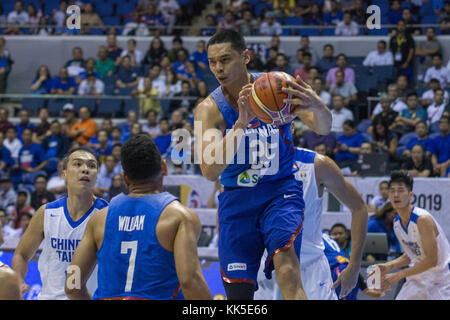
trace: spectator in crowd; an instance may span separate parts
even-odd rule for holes
[[[158,148],[163,158],[166,158],[166,154],[171,144],[172,136],[170,131],[169,130],[169,120],[166,118],[161,118],[158,123],[159,123],[160,134],[154,138],[154,141]]]
[[[4,134],[0,132],[0,175],[2,175],[6,172],[9,171],[9,168],[14,165],[14,161],[9,150],[9,149],[4,146],[3,145],[4,138]]]
[[[371,118],[373,122],[378,122],[380,118],[381,119],[384,119],[390,131],[395,125],[394,123],[399,114],[395,111],[391,109],[391,105],[392,99],[390,96],[385,93],[382,93],[380,97],[380,102],[382,109],[381,113],[377,114],[378,115],[373,114]],[[373,132],[373,125],[371,125],[368,130],[369,134]]]
[[[38,70],[30,88],[30,93],[37,94],[50,94],[52,86],[52,78],[49,70],[47,66],[45,65],[41,65]]]
[[[17,231],[13,228],[11,227],[9,222],[9,218],[5,210],[6,209],[4,209],[0,207],[0,235],[3,234],[3,241],[6,241],[7,239],[16,237],[16,235]],[[0,236],[0,247],[2,243]]]
[[[224,14],[223,7],[222,3],[218,2],[219,3],[216,3],[214,8],[215,8],[214,18],[218,23],[224,20]]]
[[[420,144],[415,144],[412,148],[411,153],[411,157],[407,158],[406,162],[403,162],[401,168],[407,170],[410,175],[414,177],[429,177],[433,171],[433,167],[431,162],[428,156],[426,155],[424,147]]]
[[[121,174],[123,171],[123,169],[121,163],[121,158],[120,154],[121,150],[121,144],[118,143],[113,145],[112,154],[114,158],[115,162],[114,172],[117,174]],[[105,166],[103,164],[100,168],[100,171],[102,171],[106,170]]]
[[[380,40],[377,44],[377,50],[371,51],[366,57],[363,62],[363,66],[371,66],[369,67],[378,66],[383,66],[392,65],[394,64],[393,59],[392,52],[388,51],[387,49],[387,45],[386,41],[382,40]]]
[[[399,96],[399,92],[397,84],[393,83],[392,83],[388,85],[388,90],[387,94],[391,99],[391,109],[399,113],[408,108],[407,103],[406,105]],[[373,111],[373,115],[377,115],[381,113],[383,109],[381,105],[381,103],[377,103]]]
[[[275,63],[276,67],[271,71],[279,71],[287,73],[291,75],[295,74],[294,73],[294,70],[289,66],[288,61],[288,60],[285,54],[281,53],[278,53],[276,56]]]
[[[247,63],[247,68],[249,71],[250,72],[263,72],[265,68],[264,64],[253,48],[249,48],[249,56],[250,60],[248,64]]]
[[[389,24],[396,25],[402,18],[402,12],[399,0],[396,0],[392,1],[388,15]]]
[[[344,12],[343,15],[343,20],[338,23],[335,30],[335,35],[338,36],[355,36],[359,34],[359,30],[358,25],[354,20],[353,22],[350,12]]]
[[[404,75],[399,75],[397,78],[397,83],[396,81],[398,91],[398,95],[400,99],[406,99],[408,93],[413,90],[409,85],[408,78]]]
[[[34,214],[35,210],[31,207],[30,203],[31,199],[29,192],[25,189],[20,189],[17,194],[17,199],[13,209],[11,213],[11,217],[13,222],[13,228],[18,230],[21,226],[21,219],[24,214],[28,214],[32,216]]]
[[[111,131],[111,136],[112,138],[111,143],[113,146],[113,155],[114,153],[114,146],[119,145],[120,145],[122,140],[121,137],[121,133],[122,131],[120,127],[116,126],[114,126]],[[119,159],[120,161],[120,156]]]
[[[416,35],[420,35],[421,31],[419,28],[412,26],[418,24],[417,18],[413,16],[411,10],[408,8],[403,8],[402,13],[402,21],[404,21],[406,26],[406,33],[412,35],[410,36]]]
[[[9,217],[11,215],[11,211],[15,204],[17,199],[17,194],[14,189],[12,181],[9,175],[4,173],[4,174],[0,176],[0,208],[3,208],[6,212]]]
[[[159,65],[159,64],[161,60],[164,56],[167,56],[168,52],[164,44],[161,39],[157,36],[152,39],[152,40],[148,49],[143,59],[142,63],[145,65],[149,65],[152,67],[155,65]]]
[[[173,97],[178,99],[171,100],[169,108],[169,113],[171,114],[176,110],[180,110],[184,113],[188,113],[192,111],[195,104],[195,100],[187,98],[192,97],[191,88],[190,82],[185,80],[183,81],[182,82],[182,87],[181,92],[174,94]]]
[[[126,23],[122,32],[123,37],[124,36],[149,36],[150,32],[146,23],[145,18],[142,14],[141,16],[137,11],[133,11],[131,15],[132,20]]]
[[[136,71],[132,70],[131,59],[129,56],[126,56],[122,58],[122,63],[120,67],[119,68],[117,75],[116,86],[119,88],[130,88],[134,90],[137,90],[137,86],[139,83],[140,78]]]
[[[172,41],[172,48],[169,50],[168,51],[167,55],[171,63],[175,62],[177,60],[178,56],[178,51],[181,49],[183,49],[189,52],[186,48],[183,47],[183,41],[181,37],[177,36],[175,36]],[[160,64],[162,65],[162,60]]]
[[[427,110],[426,110],[428,121],[428,123],[430,126],[438,122],[444,113],[447,104],[444,99],[444,90],[440,88],[434,91],[434,103],[428,106]]]
[[[354,119],[354,116],[352,112],[348,108],[344,107],[344,100],[342,96],[336,95],[332,98],[333,105],[333,109],[331,110],[332,116],[332,122],[331,131],[339,133],[342,132],[345,121]]]
[[[449,135],[450,127],[450,116],[442,116],[439,122],[440,135],[433,139],[433,149],[432,156],[433,174],[437,176],[444,177],[448,177],[450,172],[450,133]]]
[[[324,88],[323,82],[321,78],[319,77],[315,77],[311,85],[312,88],[326,105],[329,106],[331,105],[331,96]]]
[[[113,124],[112,119],[108,118],[102,120],[101,126],[101,130],[102,130],[106,131],[108,139],[108,144],[112,146],[113,144],[113,139],[112,134]],[[101,147],[100,146],[98,139],[98,132],[96,135],[92,137],[87,146],[93,149]]]
[[[425,107],[427,107],[435,102],[434,98],[435,94],[435,90],[440,89],[441,89],[439,80],[434,78],[431,78],[430,82],[429,80],[429,85],[430,89],[429,89],[422,94],[421,100],[421,104]],[[450,100],[449,92],[448,91],[444,91],[444,101],[446,105]]]
[[[8,51],[5,48],[5,39],[2,37],[0,37],[0,93],[5,93],[7,85],[7,82],[8,76],[11,70],[12,60],[10,59]]]
[[[294,62],[290,62],[290,65],[294,71],[295,70],[301,68],[303,65],[303,53],[306,52],[302,49],[297,49],[296,53],[295,60]],[[292,58],[294,58],[293,56]]]
[[[310,129],[309,131],[305,132],[301,140],[301,146],[310,150],[314,150],[318,144],[325,144],[325,152],[328,156],[332,157],[334,155],[333,152],[336,147],[336,136],[334,132],[331,132],[327,135],[319,135]]]
[[[86,74],[86,79],[82,80],[78,88],[78,95],[82,95],[81,96],[85,95],[100,96],[103,94],[104,90],[104,82],[96,77],[95,73],[90,71],[89,70]]]
[[[43,149],[41,145],[33,142],[32,137],[32,131],[29,129],[24,129],[22,136],[24,144],[23,145],[19,152],[17,164],[13,166],[14,172],[13,170],[12,175],[13,183],[16,185],[20,183],[31,184],[33,183],[36,176],[41,175],[47,175],[44,170],[48,163],[48,162],[45,158],[45,154]]]
[[[67,189],[66,182],[62,177],[63,165],[63,161],[61,158],[59,161],[58,159],[57,171],[56,173],[52,175],[48,181],[47,186],[47,190],[52,193],[53,193],[56,199],[60,199],[61,198],[67,193]]]
[[[167,24],[167,29],[166,31],[168,35],[172,34],[173,28],[175,24],[177,19],[177,15],[181,15],[181,8],[176,0],[161,0],[158,6],[158,10],[162,15],[164,19]]]
[[[45,157],[49,162],[47,168],[48,172],[55,172],[57,169],[57,163],[58,159],[62,159],[69,150],[70,146],[70,142],[67,136],[63,135],[61,131],[61,125],[58,120],[54,120],[50,126],[50,134],[43,139],[42,144],[45,153]]]
[[[72,50],[72,59],[68,60],[64,66],[67,70],[68,73],[70,77],[74,77],[79,75],[82,71],[83,72],[85,67],[86,61],[83,57],[83,50],[79,47],[74,47]]]
[[[269,71],[274,69],[276,66],[276,57],[278,53],[278,51],[276,47],[270,47],[268,50],[268,58],[266,59],[265,66],[265,71],[269,72]]]
[[[143,58],[143,54],[141,50],[137,49],[136,48],[136,40],[134,39],[129,39],[127,42],[127,49],[122,51],[120,57],[122,58],[126,56],[130,57],[131,66],[139,66],[142,62]]]
[[[351,171],[350,176],[361,176],[362,173],[364,169],[365,164],[364,166],[363,155],[366,154],[373,154],[373,146],[371,142],[367,141],[361,144],[360,149],[356,163],[352,163],[348,166],[350,170]],[[346,172],[343,168],[342,172],[344,175],[348,175],[348,171]],[[380,165],[382,165],[381,162]]]
[[[175,94],[182,91],[181,90],[182,81],[177,78],[175,72],[172,70],[168,70],[167,74],[166,83],[166,88],[163,95],[165,97],[171,97]]]
[[[241,20],[236,21],[236,26],[238,29],[240,34],[244,36],[251,36],[256,34],[256,31],[258,27],[258,23],[256,19],[255,20],[253,14],[252,10],[248,9],[243,12],[243,16]]]
[[[9,112],[6,108],[2,107],[0,107],[0,132],[6,133],[8,129],[14,127],[14,125],[10,122],[8,118],[9,116]]]
[[[96,78],[100,78],[100,74],[95,70],[95,59],[93,58],[88,58],[86,61],[84,70],[80,72],[76,78],[77,78],[77,84],[79,84],[82,80],[86,80],[87,79],[87,75],[88,73],[92,73],[94,74]]]
[[[108,52],[106,47],[104,46],[100,46],[98,50],[97,57],[98,59],[95,60],[95,70],[99,75],[100,79],[106,76],[112,76],[115,71],[115,65],[114,60],[108,57]]]
[[[343,125],[342,131],[343,135],[339,136],[336,143],[337,145],[334,151],[335,156],[335,160],[339,167],[351,166],[357,159],[360,152],[360,148],[362,143],[366,141],[365,137],[356,131],[355,121],[351,120],[346,120]]]
[[[121,174],[115,174],[112,179],[112,182],[110,187],[108,191],[108,197],[107,201],[109,201],[116,196],[121,193],[127,194],[128,190],[124,182]]]
[[[145,22],[149,30],[151,35],[156,36],[160,35],[163,31],[165,23],[165,22],[161,14],[157,11],[156,4],[150,3],[149,4],[148,8],[147,13],[143,14],[144,23]]]
[[[66,15],[67,15],[66,11],[68,6],[68,2],[65,0],[61,0],[63,1],[60,1],[59,9],[56,9],[52,11],[51,18],[52,23],[55,27],[56,31],[55,33],[59,34],[65,27],[64,23],[66,20]]]
[[[160,129],[157,122],[157,117],[158,115],[156,111],[152,110],[149,110],[146,116],[147,121],[142,127],[142,131],[149,134],[153,139],[158,135],[160,134]]]
[[[76,81],[74,77],[69,77],[68,70],[66,67],[62,67],[59,72],[59,76],[54,78],[52,82],[52,87],[50,91],[51,94],[55,94],[64,95],[62,94],[72,95],[74,94],[77,87]]]
[[[188,59],[189,61],[194,62],[196,68],[208,69],[209,63],[206,50],[206,44],[204,40],[199,40],[196,45],[196,51],[192,52]]]
[[[347,255],[348,256],[350,256],[351,248],[351,239],[350,232],[344,224],[340,223],[335,223],[331,228],[329,232],[329,234],[339,245]]]
[[[3,146],[7,148],[10,152],[12,158],[15,163],[18,161],[18,157],[20,149],[22,148],[23,144],[17,137],[17,130],[14,126],[9,128],[8,129],[5,136],[6,138],[3,142]]]
[[[440,13],[438,23],[439,21],[440,27],[440,34],[445,35],[446,35],[450,34],[450,2],[446,1],[445,3],[443,12]]]
[[[160,94],[157,88],[153,87],[153,82],[149,76],[145,78],[141,78],[137,89],[139,97],[139,110],[140,114],[146,114],[148,111],[153,110],[159,114],[163,113],[162,112],[160,101],[157,97],[161,95]],[[153,66],[157,68],[157,65]]]
[[[325,143],[320,142],[315,145],[313,150],[317,153],[326,156],[331,156],[327,153],[327,149]]]
[[[171,115],[170,118],[170,125],[169,129],[172,133],[175,130],[180,129],[184,127],[184,117],[186,114],[181,110],[174,110]]]
[[[375,152],[383,153],[387,153],[391,161],[396,160],[396,155],[398,144],[398,139],[395,133],[390,130],[386,121],[382,118],[378,118],[372,122],[373,130],[372,135],[372,139],[375,146]]]
[[[121,60],[120,56],[123,49],[117,46],[117,42],[116,35],[114,34],[109,34],[107,37],[107,47],[106,45],[107,51],[107,56],[114,61],[116,67],[117,67],[121,64]]]
[[[101,165],[104,161],[106,156],[111,154],[112,152],[112,145],[107,142],[109,142],[108,135],[107,131],[102,129],[97,132],[98,146],[93,150],[96,152],[97,158]]]
[[[47,189],[47,177],[42,175],[40,175],[35,178],[34,183],[35,191],[32,192],[31,197],[31,207],[35,210],[36,210],[43,205],[52,202],[56,200],[56,199],[53,193],[49,192]]]
[[[104,164],[101,165],[107,170],[100,170],[99,175],[98,173],[97,183],[94,189],[94,193],[98,196],[107,199],[108,197],[108,192],[111,185],[113,176],[115,175],[114,168],[116,164],[114,156],[110,155],[105,156]]]
[[[231,10],[226,10],[224,17],[224,20],[218,23],[217,28],[217,30],[226,29],[235,30],[239,27],[237,27],[237,22],[233,13]]]
[[[377,210],[375,214],[372,218],[368,220],[368,232],[375,233],[386,233],[388,241],[389,251],[391,252],[400,253],[401,249],[400,244],[394,232],[393,223],[396,216],[396,213],[392,206],[392,205],[389,201],[381,208]],[[386,256],[382,256],[379,258],[375,258],[374,260],[386,259]]]
[[[148,78],[151,82],[152,88],[154,88],[157,92],[157,94],[160,98],[164,94],[166,87],[166,77],[161,71],[161,66],[158,64],[154,64],[149,70]],[[138,90],[140,87],[141,89],[144,84],[142,78],[138,86]]]
[[[73,104],[69,103],[67,103],[63,106],[62,110],[65,121],[61,126],[61,130],[62,134],[70,138],[70,134],[71,129],[75,124],[77,121],[75,113]]]
[[[432,59],[435,54],[441,53],[441,46],[439,42],[435,36],[435,31],[433,27],[428,27],[426,33],[426,42],[419,42],[415,50],[415,55],[417,60],[417,73],[419,76],[423,76],[426,70],[433,65]]]
[[[84,106],[79,109],[79,116],[80,120],[74,124],[70,130],[69,134],[69,138],[74,139],[82,145],[87,144],[92,137],[96,134],[97,130],[97,124],[93,118],[92,120],[90,110]]]
[[[132,124],[130,132],[130,138],[139,134],[142,133],[142,125],[138,122],[136,122]]]
[[[90,32],[90,28],[100,27],[104,26],[102,20],[99,15],[95,12],[95,4],[93,3],[86,3],[83,8],[84,10],[81,14],[81,34],[89,34]]]
[[[206,16],[206,27],[201,28],[199,32],[200,34],[198,35],[203,36],[211,36],[215,34],[217,29],[217,22],[215,16],[212,14],[210,14]]]
[[[48,113],[48,109],[46,108],[41,108],[38,115],[40,121],[35,127],[33,131],[33,142],[40,144],[42,143],[43,139],[50,135],[50,123],[48,120],[49,115]]]
[[[344,72],[344,81],[349,82],[353,84],[355,84],[355,74],[353,68],[347,67],[347,60],[345,54],[340,53],[337,57],[337,61],[336,62],[337,66],[330,69],[328,71],[326,78],[326,88],[329,88],[335,86],[336,82],[336,71],[340,70],[340,71]]]
[[[316,65],[316,64],[319,60],[319,55],[316,50],[312,47],[310,45],[310,41],[309,36],[305,35],[302,35],[300,39],[300,49],[298,49],[297,52],[300,50],[303,52],[309,52],[311,55],[311,65]]]
[[[29,16],[27,12],[23,10],[23,1],[16,1],[14,6],[14,10],[9,13],[7,17],[7,20],[8,24],[17,24],[21,26],[23,26],[29,22]]]
[[[407,95],[407,99],[406,101],[408,108],[403,110],[397,118],[396,117],[394,129],[392,130],[401,135],[405,133],[413,131],[416,124],[420,121],[427,121],[427,114],[426,110],[422,108],[419,104],[416,92],[412,92]]]
[[[281,25],[277,20],[276,22],[275,16],[273,12],[266,12],[264,21],[261,24],[259,28],[259,34],[267,36],[280,35],[282,34],[282,29]]]
[[[432,143],[432,139],[429,138],[428,133],[428,129],[427,124],[423,121],[419,121],[415,126],[415,132],[418,136],[413,138],[407,143],[406,148],[403,153],[404,156],[409,157],[411,156],[411,152],[414,145],[419,144],[423,146],[427,157],[431,156],[431,154],[433,150]]]
[[[187,49],[181,48],[177,53],[177,60],[173,62],[172,69],[176,74],[178,79],[181,80],[187,80],[187,60],[189,56]]]
[[[24,128],[29,128],[33,131],[35,129],[35,125],[30,121],[29,111],[25,109],[23,109],[19,111],[19,118],[20,120],[18,124],[16,124],[17,134],[20,138],[21,136]]]
[[[379,187],[379,194],[375,196],[372,198],[367,206],[368,212],[376,212],[382,209],[386,204],[390,203],[390,201],[388,195],[388,181],[384,180],[379,183],[378,189]]]
[[[441,88],[445,88],[450,85],[450,70],[448,70],[444,65],[443,67],[442,59],[442,55],[438,53],[432,56],[432,62],[433,66],[427,69],[425,74],[424,81],[427,86],[429,86],[429,83],[432,78],[439,80]]]
[[[131,109],[128,113],[127,117],[127,121],[124,122],[120,124],[121,130],[121,144],[125,143],[129,138],[131,134],[131,129],[134,123],[138,121],[138,119],[136,111],[132,110]]]
[[[330,2],[331,6],[331,10],[330,11],[325,13],[323,17],[324,24],[326,25],[330,25],[337,26],[343,19],[343,13],[340,8],[339,3],[335,0],[331,0]]]
[[[300,76],[303,81],[307,81],[310,80],[310,73],[312,65],[311,66],[312,61],[312,57],[311,53],[307,52],[303,52],[302,61],[303,65],[299,68],[295,70],[294,75],[295,77]]]
[[[394,58],[394,65],[397,70],[397,74],[403,74],[407,76],[410,83],[414,82],[413,76],[415,44],[414,40],[409,33],[406,32],[406,26],[405,21],[401,20],[397,24],[397,33],[390,38],[389,48]]]
[[[330,88],[330,93],[332,96],[337,95],[341,95],[344,99],[344,105],[348,105],[352,104],[353,105],[356,103],[357,99],[357,92],[358,92],[355,86],[355,85],[350,82],[344,80],[344,72],[337,70],[335,74],[335,76],[336,80],[335,85]]]

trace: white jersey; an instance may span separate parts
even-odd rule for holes
[[[98,197],[89,210],[78,221],[73,221],[69,214],[67,206],[67,196],[62,198],[47,204],[44,213],[44,232],[43,249],[38,262],[38,268],[40,273],[42,285],[42,290],[38,297],[39,300],[58,300],[67,299],[64,289],[65,285],[66,271],[70,264],[76,248],[81,240],[90,217],[96,212],[102,209],[108,205],[106,201]]]
[[[429,212],[421,208],[413,207],[411,212],[410,219],[407,224],[406,229],[402,224],[399,215],[396,216],[394,223],[394,231],[404,251],[410,259],[412,264],[414,265],[424,259],[424,252],[421,239],[417,225],[417,221],[420,216],[429,216],[433,219],[439,233],[436,239],[438,252],[438,262],[436,266],[422,273],[409,277],[408,280],[412,280],[430,284],[433,283],[441,283],[445,281],[450,282],[450,246],[445,234],[440,226]]]

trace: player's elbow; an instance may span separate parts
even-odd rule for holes
[[[432,268],[437,266],[438,264],[438,256],[434,254],[429,256],[426,259],[428,268]]]

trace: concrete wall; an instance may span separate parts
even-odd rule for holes
[[[28,93],[32,81],[38,68],[42,64],[47,65],[50,69],[52,76],[57,75],[60,67],[72,57],[71,51],[73,47],[78,46],[83,49],[85,58],[96,57],[98,46],[106,44],[106,36],[57,36],[53,37],[27,36],[5,36],[6,46],[15,62],[9,77],[9,82],[7,93]],[[357,37],[311,37],[311,44],[321,56],[323,46],[328,43],[334,44],[336,54],[343,53],[349,56],[364,56],[376,48],[376,42],[382,39],[389,41],[389,36],[359,36]],[[287,55],[294,56],[300,41],[300,37],[281,37],[282,48]],[[444,63],[448,62],[450,55],[450,36],[437,36],[443,48]],[[208,37],[184,37],[184,46],[191,52],[195,49],[197,41],[201,39],[208,41]],[[137,41],[137,48],[145,53],[149,47],[152,37],[134,37]],[[259,44],[263,45],[270,43],[270,37],[250,37],[246,39],[249,44]],[[118,36],[118,44],[121,48],[125,48],[128,37]],[[167,49],[171,48],[173,37],[162,37]],[[416,45],[425,40],[425,36],[415,36]]]

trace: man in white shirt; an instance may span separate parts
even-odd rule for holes
[[[392,100],[391,109],[397,112],[401,113],[401,111],[407,108],[409,108],[408,107],[405,102],[402,101],[398,96],[398,88],[396,84],[391,84],[389,85],[388,86],[388,94],[391,98]],[[382,112],[382,107],[380,101],[375,107],[372,113],[374,115],[376,115]]]
[[[49,180],[47,184],[47,189],[48,191],[53,193],[54,194],[56,199],[60,199],[61,198],[67,194],[67,189],[66,182],[62,177],[61,175],[63,170],[63,161],[59,159],[57,169],[57,173],[52,176]]]
[[[343,15],[343,21],[340,21],[337,25],[336,29],[335,30],[335,35],[338,36],[355,36],[359,34],[359,31],[358,26],[356,22],[351,20],[351,16],[349,12],[345,12]]]
[[[146,21],[142,21],[142,18],[135,10],[132,14],[132,18],[133,20],[125,24],[122,34],[124,36],[149,36],[150,34],[149,30],[145,22]]]
[[[425,107],[434,103],[435,103],[434,97],[435,93],[435,90],[440,89],[441,89],[439,80],[432,78],[429,83],[429,85],[430,89],[424,92],[421,98],[421,105]],[[449,92],[444,90],[444,102],[445,104],[449,103],[450,99]]]
[[[13,11],[8,14],[7,21],[8,23],[23,25],[29,22],[29,16],[27,12],[23,11],[23,5],[22,1],[17,1],[14,7],[14,11]]]
[[[95,73],[91,72],[87,72],[86,75],[86,79],[81,82],[78,89],[78,95],[92,95],[99,96],[103,94],[104,90],[104,84],[102,80],[98,79],[95,77]]]
[[[122,51],[120,57],[122,58],[128,55],[130,57],[131,63],[132,66],[136,66],[140,65],[143,59],[143,54],[141,50],[137,49],[136,48],[136,40],[134,39],[129,39],[127,42],[127,49]]]
[[[442,116],[444,112],[446,104],[444,100],[444,90],[440,88],[441,89],[436,89],[434,93],[434,100],[435,102],[429,106],[428,105],[427,112],[428,119],[427,121],[430,126],[434,123],[439,121],[439,120]]]
[[[363,62],[363,65],[372,67],[375,66],[380,66],[393,65],[393,58],[392,54],[393,53],[388,50],[386,50],[387,46],[387,44],[384,40],[380,40],[377,44],[377,50],[371,51],[366,57]]]
[[[344,107],[344,101],[343,97],[339,95],[334,95],[332,101],[333,99],[333,109],[331,110],[332,118],[332,122],[331,131],[334,132],[342,132],[343,128],[343,125],[346,120],[354,120],[354,117],[352,111]]]
[[[275,16],[273,12],[267,12],[265,15],[265,20],[260,26],[259,31],[260,35],[272,36],[275,35],[281,35],[282,33],[282,28],[280,24],[280,23],[275,20]]]
[[[450,71],[446,68],[443,66],[442,59],[442,55],[438,53],[438,54],[433,55],[432,60],[433,66],[427,69],[424,79],[425,84],[428,86],[431,79],[434,78],[438,79],[442,88],[446,88],[450,83]]]
[[[164,0],[160,1],[158,6],[158,10],[162,15],[164,19],[168,25],[167,32],[169,34],[173,33],[172,32],[173,27],[176,21],[176,14],[180,9],[180,7],[177,1],[173,0]]]
[[[313,80],[311,87],[312,87],[314,91],[318,94],[322,101],[328,106],[330,106],[331,102],[331,96],[324,88],[322,79],[319,77],[315,77]]]
[[[6,138],[3,142],[3,146],[7,148],[9,150],[14,161],[17,162],[20,149],[22,148],[23,144],[17,137],[17,131],[16,127],[12,127],[7,129],[6,134]]]

